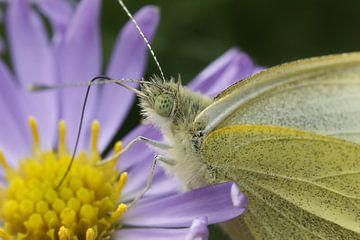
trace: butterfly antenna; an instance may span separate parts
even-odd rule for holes
[[[119,3],[128,16],[135,26],[138,32],[139,32],[151,54],[153,59],[155,62],[160,72],[162,78],[165,83],[165,80],[166,82],[165,77],[159,62],[148,40],[145,36],[143,32],[133,16],[132,15],[122,0],[118,0]]]
[[[60,181],[56,187],[56,189],[60,189],[59,188],[67,176],[69,172],[70,171],[75,158],[78,146],[81,133],[83,124],[84,116],[85,111],[87,102],[91,87],[93,86],[92,82],[98,81],[111,80],[111,78],[104,76],[97,76],[91,80],[89,85],[87,87],[86,93],[84,98],[83,107],[82,105],[81,115],[79,123],[77,136],[76,139],[75,145],[70,162],[65,172]]]
[[[126,83],[134,83],[147,84],[149,85],[154,83],[146,81],[145,80],[129,79],[105,79],[105,77],[98,77],[98,80],[95,82],[84,82],[65,84],[47,84],[39,83],[30,84],[28,87],[28,91],[33,92],[45,91],[52,90],[64,89],[68,88],[87,87],[90,85],[94,86],[95,85],[102,85],[106,84],[113,83],[120,85],[134,92],[135,92],[138,96],[140,91],[130,86],[125,84]]]

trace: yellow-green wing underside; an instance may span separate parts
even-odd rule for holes
[[[216,130],[206,137],[201,147],[201,156],[203,160],[217,179],[216,181],[234,181],[238,183],[240,188],[249,198],[249,208],[245,216],[245,220],[256,239],[360,239],[360,145],[330,137],[323,136],[298,130],[280,127],[251,125],[237,125]]]
[[[233,125],[254,124],[259,125],[263,124],[289,127],[338,137],[360,143],[360,53],[352,53],[305,59],[273,67],[240,82],[227,89],[216,97],[215,101],[197,117],[196,122],[203,122],[206,127],[205,132],[210,132],[214,129]]]

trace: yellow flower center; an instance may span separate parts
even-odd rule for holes
[[[0,238],[7,239],[84,239],[88,240],[109,238],[113,230],[119,227],[119,220],[128,207],[124,203],[119,203],[122,190],[127,180],[127,172],[120,173],[115,167],[116,160],[101,164],[101,157],[97,149],[97,142],[100,126],[97,121],[93,121],[92,130],[91,148],[89,152],[81,151],[76,157],[69,173],[63,182],[58,186],[72,157],[72,152],[68,151],[65,142],[66,127],[64,121],[59,122],[59,143],[56,151],[45,151],[41,149],[37,124],[34,118],[30,118],[29,122],[32,130],[34,140],[33,155],[24,158],[21,162],[18,169],[12,169],[0,150],[0,165],[5,169],[8,186],[0,190],[0,221],[3,225],[0,229]],[[119,141],[115,146],[115,153],[119,153],[123,149]]]

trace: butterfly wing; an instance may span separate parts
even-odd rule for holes
[[[241,189],[249,198],[249,208],[245,216],[245,220],[256,239],[360,239],[360,145],[335,138],[293,129],[273,126],[247,125],[238,125],[218,129],[207,136],[201,146],[201,157],[215,177],[217,182],[226,181],[234,181],[238,183]]]
[[[283,126],[305,130],[327,135],[335,136],[360,143],[360,53],[351,53],[306,59],[274,67],[259,73],[232,86],[216,97],[214,103],[200,113],[195,121],[195,125],[205,126],[205,135],[210,132],[221,127],[240,124],[273,125]]]

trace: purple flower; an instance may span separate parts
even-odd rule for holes
[[[208,239],[207,225],[233,218],[244,212],[247,203],[245,198],[232,183],[211,186],[184,193],[177,193],[177,183],[166,175],[160,168],[156,168],[152,187],[143,198],[129,209],[125,203],[131,202],[145,186],[154,153],[142,144],[138,144],[120,157],[120,161],[102,164],[100,155],[115,134],[118,127],[124,120],[134,100],[133,94],[127,90],[109,85],[95,88],[90,96],[77,157],[69,174],[61,186],[57,186],[71,158],[71,148],[74,144],[84,89],[70,89],[29,94],[26,89],[29,84],[36,83],[52,84],[59,83],[86,82],[95,76],[104,73],[114,78],[140,78],[143,74],[147,53],[145,45],[132,24],[128,22],[121,31],[115,45],[108,67],[102,70],[102,54],[99,24],[100,0],[82,0],[76,8],[64,0],[38,0],[34,4],[49,19],[53,32],[50,38],[42,20],[27,0],[11,0],[7,6],[5,22],[13,71],[0,59],[0,158],[0,237],[40,239],[66,238],[75,235],[80,239],[101,239],[107,236],[116,239]],[[201,73],[190,85],[192,89],[213,95],[240,79],[256,71],[256,67],[248,56],[235,49],[231,49]],[[152,39],[159,20],[159,12],[156,7],[146,6],[136,14],[136,19],[148,38]],[[160,139],[160,133],[148,126],[139,126],[124,138],[124,145],[139,135]],[[113,151],[121,151],[122,147],[118,141]]]

